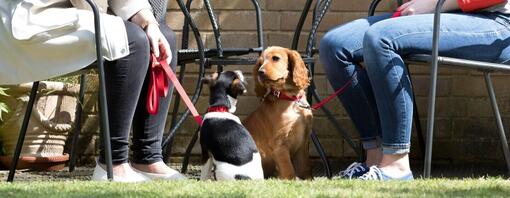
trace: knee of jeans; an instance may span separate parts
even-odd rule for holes
[[[323,58],[329,58],[331,51],[330,53],[331,46],[330,48],[331,42],[331,36],[329,32],[328,32],[321,38],[319,46],[319,53],[323,55],[321,57],[320,55],[321,62]]]
[[[364,49],[368,52],[374,50],[378,50],[375,48],[381,47],[383,42],[383,39],[380,37],[379,32],[373,29],[369,29],[365,34],[363,40],[363,45]]]
[[[393,47],[391,43],[391,34],[392,29],[387,26],[378,24],[375,24],[369,28],[365,33],[363,40],[363,48],[368,52],[375,50],[378,51],[378,50],[389,49],[393,48]],[[383,23],[386,24],[388,23]]]
[[[335,53],[341,49],[343,45],[341,44],[343,43],[338,42],[337,36],[332,30],[324,35],[320,42],[319,49],[321,55],[320,57],[323,62],[331,62],[328,60],[322,60],[325,59],[335,59]]]
[[[351,57],[352,59],[351,51],[344,46],[349,46],[348,43],[345,43],[345,40],[337,38],[340,36],[328,31],[328,33],[321,39],[319,49],[321,55],[320,58],[321,62],[324,66],[326,70],[330,69],[332,67],[338,67],[344,65],[349,65],[346,63],[352,62]]]

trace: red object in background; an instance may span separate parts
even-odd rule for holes
[[[471,12],[476,11],[500,4],[506,3],[509,1],[507,0],[457,0],[458,4],[460,8],[463,12]]]
[[[458,4],[460,8],[463,12],[472,12],[480,10],[494,6],[499,4],[503,4],[508,2],[508,0],[457,0]],[[393,18],[402,16],[402,13],[399,7],[393,14],[392,17]]]
[[[394,18],[402,16],[401,13],[403,13],[399,10],[398,10],[394,12],[391,18]]]
[[[402,16],[402,12],[401,7],[398,7],[396,11],[392,14],[391,18],[394,18]]]

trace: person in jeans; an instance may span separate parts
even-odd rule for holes
[[[159,100],[159,111],[155,114],[149,114],[146,106],[149,87],[149,63],[151,52],[161,60],[166,59],[174,70],[176,65],[176,40],[174,32],[164,24],[159,24],[152,13],[151,6],[147,0],[94,0],[100,6],[102,27],[102,47],[106,61],[105,66],[105,75],[113,165],[113,180],[123,182],[136,182],[157,179],[183,179],[183,175],[167,166],[162,160],[162,150],[161,145],[163,132],[171,97],[164,97]],[[81,69],[96,61],[95,40],[93,14],[84,0],[10,0],[0,2],[0,44],[0,84],[12,84],[47,79]],[[92,177],[93,180],[106,180],[104,149],[101,144],[99,158]],[[133,155],[129,161],[129,136],[131,128],[133,132],[131,150]],[[168,93],[172,92],[171,86]]]
[[[352,78],[352,85],[342,94],[338,96],[359,132],[362,144],[367,153],[367,159],[363,162],[355,162],[339,173],[340,178],[358,178],[372,180],[388,180],[392,179],[411,180],[413,176],[409,163],[410,142],[413,112],[413,92],[408,71],[403,60],[406,55],[412,54],[431,53],[432,43],[433,13],[438,0],[411,0],[400,6],[395,14],[385,14],[356,20],[332,29],[322,39],[320,45],[320,58],[330,83],[334,89],[338,89]],[[446,13],[441,18],[439,54],[443,56],[501,63],[510,61],[510,14],[510,3],[504,0],[446,0],[442,11]],[[359,62],[365,62],[362,67]]]

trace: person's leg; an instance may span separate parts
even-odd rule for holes
[[[424,53],[430,54],[432,43],[433,14],[427,14],[395,18],[379,22],[370,27],[363,38],[364,58],[368,75],[374,91],[381,125],[383,144],[382,142],[383,156],[379,166],[384,172],[395,177],[403,176],[410,173],[408,153],[410,152],[410,136],[412,123],[413,107],[412,89],[409,75],[401,55]],[[502,52],[507,50],[510,43],[510,31],[506,26],[496,21],[491,14],[452,14],[442,14],[439,53],[444,56],[484,61],[495,61],[508,60],[508,56],[502,56]]]
[[[128,154],[129,134],[135,112],[137,102],[148,68],[149,57],[148,54],[149,46],[148,39],[142,29],[133,23],[125,21],[125,23],[129,44],[130,55],[117,60],[105,62],[105,82],[106,86],[111,142],[113,166],[114,176],[122,176],[133,173],[129,170],[128,159]],[[105,164],[103,145],[101,143],[100,150],[99,163]]]
[[[149,80],[149,74],[147,74],[145,80],[138,103],[133,123],[133,144],[130,149],[133,151],[132,162],[132,166],[136,169],[147,172],[163,174],[176,172],[165,165],[162,158],[162,148],[161,146],[165,124],[172,96],[173,86],[170,82],[169,93],[167,97],[161,97],[159,101],[159,108],[156,115],[150,115],[147,110],[146,105]],[[168,27],[163,24],[160,28],[166,39],[169,43],[172,51],[172,60],[170,65],[174,71],[177,63],[177,55],[176,40],[175,33]]]
[[[131,126],[136,107],[137,102],[148,68],[149,56],[147,51],[149,47],[148,39],[142,29],[130,22],[125,22],[128,38],[130,50],[130,55],[114,61],[109,61],[105,62],[105,81],[106,85],[109,119],[111,138],[112,156],[114,165],[128,162],[128,139]],[[99,161],[104,164],[104,150],[101,145]]]
[[[341,88],[347,82],[352,79],[352,85],[343,93],[338,96],[344,107],[354,123],[360,135],[363,147],[367,152],[367,157],[366,164],[369,166],[379,163],[381,158],[380,141],[380,131],[378,114],[371,86],[365,71],[360,67],[359,62],[363,62],[363,36],[370,26],[382,20],[388,19],[390,15],[383,15],[356,20],[351,22],[337,27],[329,31],[322,39],[320,45],[320,59],[324,66],[326,75],[334,90]]]

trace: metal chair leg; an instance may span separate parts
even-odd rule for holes
[[[415,128],[417,132],[418,138],[418,142],[420,149],[422,155],[420,156],[424,157],[425,153],[425,141],[422,128],[419,114],[416,101],[414,98],[413,103],[414,113],[413,113]]]
[[[433,66],[431,77],[430,88],[429,98],[428,105],[429,109],[427,124],[426,148],[425,155],[424,168],[424,172],[423,174],[425,178],[430,178],[431,166],[432,155],[433,135],[434,126],[435,112],[436,89],[437,79],[437,61],[435,67]]]
[[[422,158],[424,158],[425,154],[425,142],[423,134],[423,130],[422,130],[420,118],[417,105],[415,93],[413,91],[413,118],[415,126],[415,129],[417,133],[418,137],[418,144],[420,148]],[[410,79],[411,87],[414,87],[414,84],[411,78]],[[406,64],[407,71],[411,71],[409,69],[409,64]]]
[[[500,137],[501,144],[506,163],[508,170],[508,176],[510,176],[510,153],[508,144],[505,133],[500,113],[492,83],[490,75],[490,73],[486,72],[484,72],[485,79],[488,93],[489,93],[491,104],[496,121]]]
[[[75,120],[75,125],[71,142],[70,154],[69,171],[69,172],[73,172],[75,168],[76,160],[77,156],[76,155],[77,145],[79,137],[79,134],[81,130],[81,120],[83,108],[85,91],[86,75],[87,74],[81,74],[80,79],[80,87],[79,96],[76,109]]]
[[[187,171],[188,166],[189,162],[189,159],[191,155],[192,150],[194,146],[198,140],[200,131],[200,126],[195,132],[186,149],[183,160],[181,169],[181,173],[185,174]],[[203,156],[206,153],[202,153]]]
[[[30,118],[31,113],[34,105],[36,96],[37,96],[37,92],[39,85],[39,81],[37,81],[33,83],[31,91],[25,113],[22,125],[20,130],[19,135],[14,154],[12,159],[10,168],[8,176],[7,182],[12,182],[16,171],[16,167],[22,150],[23,144],[28,126]]]
[[[332,179],[332,175],[330,163],[326,153],[325,152],[322,146],[316,133],[312,130],[311,134],[310,135],[312,141],[323,163],[324,167],[326,170],[326,175],[328,179]]]
[[[433,36],[432,49],[432,56],[430,80],[430,85],[428,107],[427,134],[426,141],[426,148],[424,166],[424,177],[429,179],[431,170],[432,151],[433,135],[434,126],[435,110],[435,106],[437,83],[438,66],[439,52],[439,30],[441,9],[435,9],[434,22]],[[445,1],[443,0],[438,0],[436,7],[441,8]]]
[[[190,26],[194,34],[194,36],[198,46],[199,56],[199,73],[195,88],[195,92],[190,100],[195,104],[196,104],[200,96],[203,87],[201,82],[205,74],[205,64],[206,66],[205,50],[204,52],[205,47],[203,42],[201,39],[200,33],[196,24],[193,20],[188,8],[187,8],[189,4],[185,6],[182,0],[176,0],[179,6],[185,17],[185,20],[189,22],[189,26]],[[175,126],[171,128],[166,138],[165,137],[162,143],[162,146],[165,151],[163,157],[163,161],[168,162],[171,154],[172,144],[175,134],[177,130],[182,124],[190,113],[189,109],[187,109],[178,120],[175,125]],[[192,0],[188,0],[190,4]]]
[[[101,32],[100,18],[99,12],[95,4],[92,0],[86,0],[89,5],[91,6],[94,16],[95,29],[96,53],[99,71],[99,108],[101,116],[101,126],[103,137],[106,164],[107,168],[107,177],[109,180],[113,180],[112,159],[110,140],[109,124],[106,95],[105,79],[104,66],[103,58],[101,48]]]
[[[318,137],[314,130],[312,129],[310,136],[311,140],[314,145],[316,150],[318,153],[326,171],[326,175],[330,180],[332,177],[332,173],[330,163],[328,158],[326,152],[322,146]],[[311,79],[311,84],[308,88],[307,93],[307,100],[310,104],[311,103],[313,99],[313,95],[316,91],[316,87],[314,86],[314,82],[312,77]],[[315,72],[315,64],[310,62],[307,66],[310,72],[310,75],[313,76]],[[333,118],[332,122],[337,122]]]

